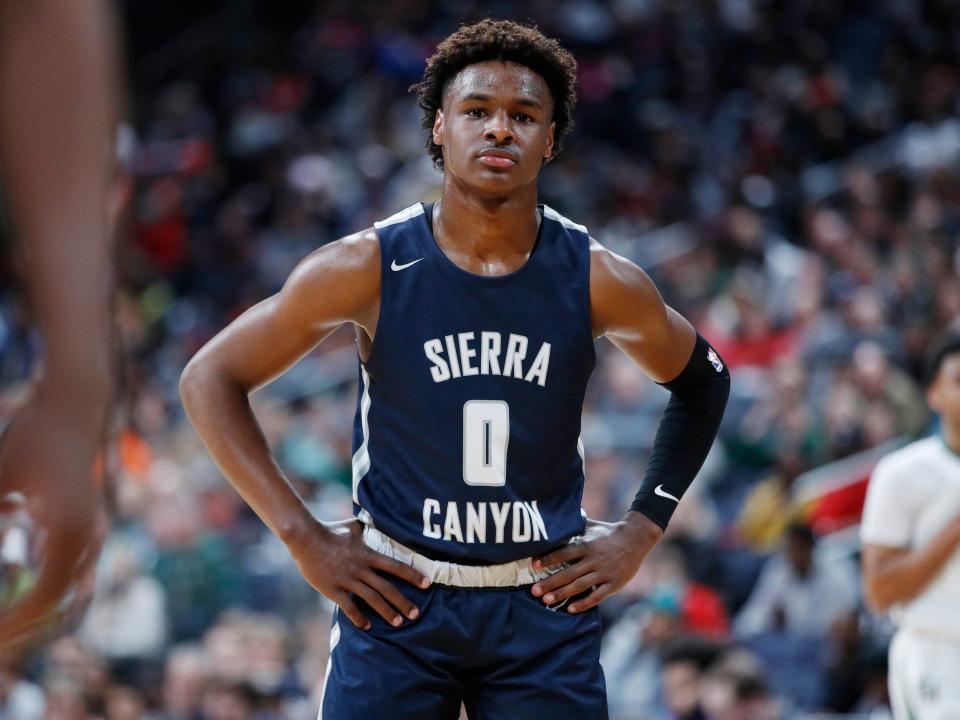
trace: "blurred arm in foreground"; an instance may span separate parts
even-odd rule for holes
[[[17,411],[0,441],[0,496],[18,492],[26,496],[29,513],[46,530],[45,553],[34,587],[10,607],[0,608],[0,647],[5,648],[38,626],[55,610],[84,565],[96,554],[90,551],[100,502],[93,480],[97,455],[102,445],[112,392],[110,305],[112,254],[109,212],[116,102],[115,33],[106,0],[0,0],[0,176],[15,230],[23,285],[43,337],[43,370],[26,403]]]

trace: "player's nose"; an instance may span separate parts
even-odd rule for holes
[[[509,114],[504,110],[500,110],[489,115],[490,119],[485,129],[485,138],[496,143],[501,145],[508,144],[513,141],[513,132],[511,127]]]

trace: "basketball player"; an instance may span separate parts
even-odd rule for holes
[[[185,409],[219,466],[268,526],[285,541],[306,580],[338,605],[321,715],[328,718],[457,718],[462,700],[471,718],[606,718],[606,700],[599,658],[600,621],[596,605],[626,584],[658,539],[716,435],[730,383],[722,360],[682,317],[665,305],[647,275],[590,238],[586,229],[537,202],[537,178],[543,164],[553,158],[570,126],[577,65],[570,54],[534,29],[509,22],[487,20],[461,29],[440,44],[418,88],[430,154],[443,173],[442,199],[434,204],[419,204],[314,252],[294,270],[281,292],[249,310],[213,339],[186,367],[181,384]],[[360,359],[353,465],[354,519],[340,535],[313,518],[280,471],[251,413],[247,394],[278,375],[346,321],[356,326]],[[673,391],[657,435],[647,474],[626,518],[601,537],[586,533],[580,502],[585,476],[579,423],[586,384],[595,361],[594,338],[604,334],[653,378]]]
[[[0,0],[0,179],[16,232],[23,283],[43,339],[43,368],[26,404],[16,413],[0,439],[0,496],[20,507],[21,502],[46,533],[45,552],[33,590],[12,607],[0,608],[0,648],[26,635],[44,621],[74,583],[79,565],[90,560],[98,503],[93,485],[94,461],[103,440],[112,390],[110,310],[111,258],[109,210],[117,104],[115,37],[105,0]]]
[[[885,457],[875,468],[869,484],[861,528],[865,593],[868,603],[877,613],[891,609],[897,628],[890,647],[889,668],[890,697],[896,719],[916,719],[960,717],[960,509],[960,333],[950,330],[931,351],[927,367],[929,406],[941,416],[941,433],[912,443]]]

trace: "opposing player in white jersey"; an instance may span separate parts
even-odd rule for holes
[[[891,609],[897,630],[890,647],[890,697],[896,719],[960,718],[960,331],[943,336],[931,352],[927,368],[929,406],[941,416],[942,430],[937,435],[914,442],[884,458],[876,468],[870,481],[861,529],[865,590],[868,603],[876,612]]]

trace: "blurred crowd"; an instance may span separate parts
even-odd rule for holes
[[[28,660],[0,663],[0,719],[239,720],[316,717],[326,658],[331,606],[301,580],[281,543],[268,534],[214,467],[183,417],[177,395],[177,377],[192,353],[237,314],[277,290],[295,263],[313,249],[417,201],[435,199],[440,181],[425,152],[419,109],[408,90],[435,44],[462,21],[489,15],[533,21],[575,53],[581,66],[575,131],[541,177],[541,200],[590,229],[592,236],[645,267],[669,302],[710,338],[732,368],[732,394],[719,440],[661,544],[630,585],[605,603],[604,666],[613,719],[770,720],[819,712],[882,717],[886,710],[886,622],[866,613],[860,596],[855,528],[816,514],[809,471],[844,482],[843,461],[936,429],[925,404],[921,359],[934,334],[960,316],[960,8],[950,0],[717,0],[390,1],[238,2],[198,4],[178,28],[158,21],[167,4],[126,3],[124,19],[130,51],[130,123],[119,138],[123,169],[117,182],[130,197],[119,252],[117,319],[124,364],[109,496],[111,523],[87,611],[76,631]],[[345,328],[252,401],[285,473],[322,519],[350,515],[351,425],[356,399],[356,355],[352,332]],[[584,507],[592,518],[619,520],[637,486],[667,394],[604,341],[584,413],[587,478]],[[0,265],[0,417],[24,393],[38,349],[9,256]],[[0,526],[0,596],[18,592],[9,570],[27,561],[20,529]]]

